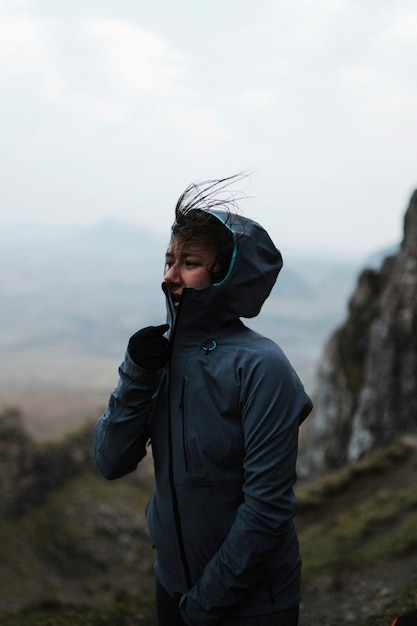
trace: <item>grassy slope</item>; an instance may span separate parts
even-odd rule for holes
[[[130,479],[109,483],[103,480],[95,472],[85,472],[52,494],[45,505],[30,513],[10,522],[0,524],[0,604],[4,612],[0,616],[0,624],[128,624],[127,616],[139,612],[146,616],[154,610],[148,606],[153,589],[152,574],[154,556],[147,533],[143,512],[147,501],[150,485]],[[127,599],[134,591],[145,603],[143,608],[131,604],[127,607],[116,605],[118,600]],[[69,611],[67,616],[59,610],[66,606],[85,606],[90,608]],[[26,612],[13,615],[9,611],[25,605],[31,608]],[[105,607],[99,611],[93,607]]]
[[[0,579],[7,584],[9,596],[25,594],[27,603],[33,604],[26,612],[0,614],[0,625],[15,626],[71,626],[77,624],[127,626],[138,624],[145,626],[155,623],[152,595],[152,554],[145,533],[139,533],[141,547],[128,559],[118,565],[110,566],[108,552],[114,539],[110,535],[103,516],[116,527],[118,537],[122,535],[123,521],[130,517],[132,523],[143,523],[143,509],[149,487],[142,489],[132,479],[107,484],[93,473],[88,473],[76,479],[52,496],[44,507],[10,524],[0,525]],[[369,572],[374,578],[382,568],[417,555],[417,484],[415,480],[417,461],[416,441],[411,438],[404,438],[388,448],[299,490],[300,512],[297,520],[303,557],[305,583],[315,585],[318,592],[330,579],[335,589],[360,572]],[[417,607],[417,582],[409,572],[396,582],[396,596],[383,597],[374,616],[358,622],[370,626],[389,626],[393,616]],[[118,561],[121,557],[116,548],[110,560]],[[77,525],[74,515],[80,510]]]
[[[368,618],[365,622],[370,626],[384,626],[390,624],[394,616],[417,607],[417,568],[409,563],[417,559],[417,483],[415,479],[417,464],[416,438],[406,437],[358,462],[331,474],[299,491],[300,511],[297,521],[303,558],[303,575],[305,584],[313,584],[318,591],[322,586],[340,591],[340,597],[346,596],[350,587],[358,580],[377,581],[379,576],[388,586],[386,595],[377,605],[380,609],[380,613]],[[371,604],[371,597],[360,600]],[[387,579],[386,575],[391,569],[393,574]]]

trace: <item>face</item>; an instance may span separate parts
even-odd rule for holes
[[[200,288],[204,288],[212,283],[211,272],[218,269],[215,263],[215,252],[203,246],[202,244],[192,240],[183,244],[174,238],[171,241],[166,254],[166,262],[164,279],[168,286],[171,292],[175,306],[178,306],[183,289],[187,287]]]

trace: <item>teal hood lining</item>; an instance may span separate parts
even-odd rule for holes
[[[206,211],[208,213],[220,221],[226,229],[227,228],[231,233],[233,238],[233,250],[231,259],[229,265],[228,270],[224,278],[220,281],[212,284],[215,287],[219,286],[222,284],[228,279],[233,269],[235,263],[237,252],[237,238],[236,231],[230,226],[226,222],[221,216],[210,210]]]

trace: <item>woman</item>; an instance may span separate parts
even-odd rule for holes
[[[244,326],[239,317],[255,317],[271,291],[282,265],[281,256],[264,229],[253,221],[234,213],[234,196],[225,195],[230,178],[189,187],[176,204],[176,217],[167,254],[163,287],[167,304],[167,325],[142,329],[130,339],[124,361],[120,368],[120,380],[96,429],[96,464],[105,477],[112,480],[134,470],[146,453],[147,442],[151,439],[155,471],[155,488],[147,508],[147,520],[156,552],[157,608],[159,625],[185,624],[196,626],[215,625],[297,624],[301,563],[293,520],[297,506],[294,492],[299,425],[311,411],[312,405],[291,365],[276,344]]]

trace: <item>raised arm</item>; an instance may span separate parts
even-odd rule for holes
[[[96,425],[95,436],[95,459],[97,467],[104,477],[110,480],[120,477],[135,470],[138,464],[146,454],[146,447],[149,437],[148,424],[152,408],[153,397],[161,377],[161,371],[168,359],[168,343],[163,334],[168,328],[168,324],[155,327],[148,327],[137,332],[131,337],[124,360],[119,369],[119,381],[111,395],[108,406]]]

